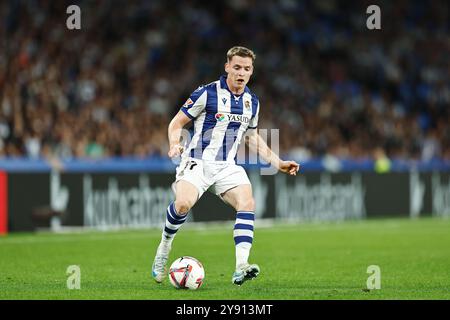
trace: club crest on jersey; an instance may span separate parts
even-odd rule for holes
[[[248,111],[250,108],[250,103],[247,99],[247,101],[245,101],[245,106]]]
[[[248,124],[250,120],[250,117],[243,115],[239,114],[223,113],[216,113],[215,118],[216,120],[220,122],[224,121],[233,122],[238,122]]]

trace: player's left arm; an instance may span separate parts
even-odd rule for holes
[[[244,141],[248,144],[250,149],[260,155],[264,160],[272,165],[280,171],[285,173],[291,175],[295,176],[299,170],[300,165],[294,161],[285,161],[280,159],[276,153],[274,153],[258,133],[256,128],[248,131],[246,140]]]

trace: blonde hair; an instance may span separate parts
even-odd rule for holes
[[[252,58],[252,62],[254,62],[256,58],[256,57],[255,53],[251,50],[245,47],[239,46],[235,46],[231,48],[230,48],[227,53],[227,61],[229,62],[232,58],[233,56],[248,57]]]

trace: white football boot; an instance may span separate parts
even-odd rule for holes
[[[253,278],[257,277],[260,272],[260,269],[258,265],[254,264],[246,264],[234,272],[232,278],[232,283],[241,286],[245,281],[255,279]]]
[[[152,269],[152,275],[156,282],[161,283],[166,276],[167,274],[167,270],[166,266],[171,248],[169,247],[170,248],[165,247],[160,244],[158,247],[156,255],[153,262]]]

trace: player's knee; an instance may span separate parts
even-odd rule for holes
[[[175,201],[175,208],[178,214],[181,215],[186,215],[190,209],[191,209],[192,205],[189,200],[181,199]]]
[[[253,197],[248,198],[244,199],[243,199],[239,201],[238,206],[238,210],[243,211],[254,211],[255,209],[255,202]]]

